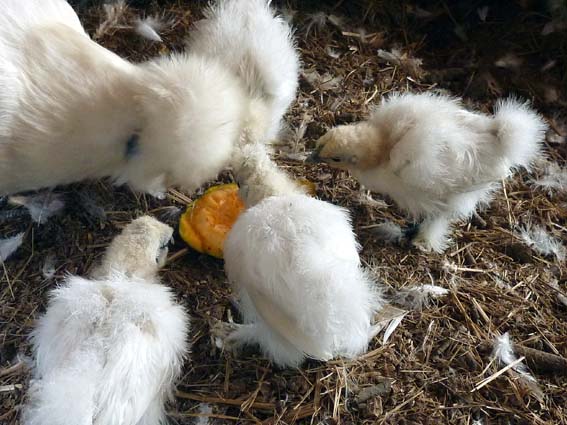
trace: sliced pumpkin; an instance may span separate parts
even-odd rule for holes
[[[238,195],[238,184],[232,183],[211,187],[201,197],[189,204],[185,212],[180,219],[180,235],[192,248],[199,252],[219,258],[223,258],[223,244],[227,234],[244,208],[244,204]]]
[[[232,183],[210,187],[201,197],[189,204],[185,212],[181,217],[179,227],[180,234],[184,241],[196,251],[219,258],[223,258],[223,245],[228,233],[245,207],[238,195],[238,184]],[[307,188],[307,193],[313,196],[316,194],[316,185],[306,179],[299,179],[296,183]]]

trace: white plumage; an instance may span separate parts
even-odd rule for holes
[[[119,235],[115,237],[103,256],[101,263],[90,273],[93,278],[105,278],[119,271],[127,277],[154,278],[159,270],[165,263],[168,251],[168,245],[172,238],[172,228],[148,216],[144,216],[137,219],[128,224]]]
[[[311,159],[325,162],[332,166],[349,170],[367,188],[388,195],[415,219],[424,219],[414,243],[420,248],[442,252],[446,247],[450,223],[457,219],[469,217],[480,203],[488,202],[501,179],[508,177],[515,168],[529,166],[539,153],[546,126],[542,118],[525,104],[512,99],[499,101],[493,116],[468,111],[454,98],[426,93],[422,94],[397,94],[383,101],[366,121],[333,129],[321,138]]]
[[[239,305],[245,324],[236,327],[226,339],[229,344],[259,344],[264,353],[279,366],[299,366],[306,357],[322,360],[327,360],[337,356],[354,357],[365,350],[373,334],[372,319],[382,302],[378,289],[360,264],[357,245],[347,211],[328,203],[305,196],[289,182],[282,182],[282,174],[268,158],[262,146],[250,145],[243,148],[244,167],[236,172],[238,181],[247,188],[243,195],[248,208],[239,218],[231,230],[224,245],[225,270],[239,298]],[[271,173],[278,175],[275,179],[258,178]],[[256,193],[261,193],[265,198],[260,200]]]
[[[160,196],[167,187],[177,185],[191,191],[213,178],[230,163],[234,145],[246,125],[262,134],[280,119],[285,109],[281,99],[294,96],[292,91],[278,92],[273,108],[260,113],[259,100],[249,94],[250,89],[262,99],[273,89],[279,89],[278,76],[270,73],[276,70],[264,67],[258,78],[244,81],[224,60],[223,54],[201,53],[178,54],[140,64],[132,64],[92,41],[85,33],[71,7],[63,0],[5,0],[0,18],[0,170],[0,195],[64,184],[90,178],[110,177],[118,184],[127,183],[137,190]],[[255,1],[245,8],[246,0],[233,0],[217,10],[227,11],[217,17],[224,22],[269,14],[271,21],[264,19],[261,26],[251,26],[250,31],[265,42],[263,50],[276,49],[280,41],[292,43],[287,33],[281,32],[283,40],[268,37],[262,32],[273,33],[271,25],[279,31],[284,29],[281,22],[272,16],[266,1]],[[264,58],[251,55],[239,65],[243,75],[256,75],[256,63]]]
[[[164,405],[181,370],[182,361],[187,351],[187,334],[189,323],[183,308],[176,304],[169,289],[159,284],[156,274],[161,242],[171,237],[172,229],[146,216],[133,222],[114,240],[106,254],[105,264],[109,264],[116,253],[129,254],[130,259],[124,270],[117,259],[104,277],[101,269],[97,270],[98,281],[74,276],[67,278],[64,284],[52,291],[47,311],[39,321],[32,335],[35,358],[35,369],[28,396],[29,400],[23,415],[23,424],[30,425],[156,425],[165,423]],[[140,232],[144,226],[149,238],[158,237],[152,247],[159,247],[152,253],[140,246]],[[144,277],[128,271],[137,260],[144,272],[154,268],[154,273],[142,273]]]
[[[207,11],[205,20],[198,22],[194,31],[190,34],[189,47],[191,52],[218,59],[239,76],[252,100],[251,108],[250,125],[258,127],[256,136],[258,140],[269,140],[277,136],[281,119],[295,97],[298,85],[299,65],[299,58],[296,50],[291,28],[283,18],[276,16],[270,6],[271,0],[220,0]]]

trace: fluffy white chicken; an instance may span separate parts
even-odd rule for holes
[[[539,154],[546,127],[542,118],[525,104],[512,99],[499,101],[493,116],[466,110],[456,98],[425,93],[421,94],[396,94],[385,100],[378,106],[367,121],[334,128],[318,140],[315,152],[310,157],[310,162],[324,162],[333,167],[349,170],[368,189],[388,195],[415,219],[423,219],[413,243],[423,250],[441,252],[447,247],[450,224],[456,220],[469,217],[480,203],[487,203],[501,180],[509,176],[518,167],[528,167]]]
[[[96,281],[71,275],[61,287],[52,291],[47,311],[39,321],[32,335],[35,358],[35,369],[28,396],[29,400],[23,414],[23,423],[27,425],[156,425],[165,423],[164,403],[171,394],[175,379],[179,376],[183,359],[187,352],[188,319],[183,308],[175,303],[169,289],[159,284],[157,273],[163,254],[163,243],[171,238],[172,228],[149,217],[142,217],[129,224],[120,236],[116,237],[105,254],[103,265],[95,270]]]
[[[256,136],[258,140],[269,140],[276,137],[280,128],[281,119],[295,97],[298,85],[299,59],[290,27],[284,19],[275,15],[270,6],[271,0],[219,0],[217,4],[211,7],[206,13],[206,19],[198,22],[195,29],[190,35],[189,48],[191,52],[219,60],[241,78],[248,93],[252,100],[250,120],[257,132]]]
[[[92,41],[84,31],[75,13],[65,0],[4,0],[0,21],[0,195],[64,184],[90,178],[110,177],[118,184],[126,183],[136,190],[160,196],[167,187],[176,185],[191,191],[215,176],[230,163],[234,146],[244,125],[256,128],[261,135],[283,115],[283,99],[292,96],[291,91],[279,92],[279,69],[266,67],[259,72],[256,63],[263,60],[262,51],[277,49],[283,41],[292,44],[280,21],[271,16],[273,25],[284,39],[278,39],[268,20],[264,19],[261,26],[250,25],[248,32],[264,42],[256,57],[252,56],[240,63],[242,75],[257,75],[256,79],[244,81],[218,54],[177,54],[140,64],[130,63]],[[232,0],[218,5],[218,22],[237,21],[271,13],[265,1]],[[268,111],[257,98],[251,98],[249,90],[269,104],[279,105]],[[270,98],[273,89],[278,97]]]
[[[363,352],[375,333],[372,324],[373,315],[382,306],[382,299],[377,286],[361,266],[355,238],[347,211],[328,203],[304,195],[267,156],[264,146],[251,144],[243,148],[236,176],[243,189],[241,194],[248,209],[240,216],[228,235],[224,245],[225,270],[239,301],[239,305],[245,324],[235,325],[217,324],[212,332],[220,337],[224,346],[235,347],[245,344],[258,344],[266,356],[280,367],[297,367],[308,357],[321,360],[327,360],[337,356],[353,357]]]

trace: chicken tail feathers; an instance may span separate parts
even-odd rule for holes
[[[269,0],[220,0],[208,10],[205,20],[199,22],[190,36],[189,47],[191,51],[219,59],[239,76],[251,98],[257,101],[258,105],[253,105],[253,110],[262,105],[267,111],[252,112],[257,115],[268,115],[269,128],[267,138],[275,137],[282,117],[294,98],[298,87],[299,59],[295,46],[292,29],[285,20],[275,14],[271,8]]]
[[[539,156],[541,149],[547,126],[543,118],[531,108],[528,102],[522,102],[513,98],[499,100],[495,111],[494,120],[496,127],[496,134],[502,148],[502,153],[508,160],[511,166],[529,168],[533,161]]]

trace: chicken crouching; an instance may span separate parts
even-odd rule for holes
[[[180,373],[183,359],[187,354],[187,335],[189,323],[184,309],[175,303],[172,294],[168,288],[159,284],[156,273],[162,250],[162,241],[170,240],[172,229],[148,217],[133,221],[111,244],[101,268],[95,269],[96,281],[71,275],[59,288],[52,291],[47,311],[40,319],[32,335],[35,369],[23,415],[23,423],[27,425],[108,425],[165,424],[164,404],[171,395],[174,383]],[[144,246],[141,235],[145,228],[148,246]],[[121,267],[121,261],[127,253],[132,258]],[[121,254],[111,266],[112,255]],[[136,272],[135,261],[141,268],[141,273]]]
[[[257,344],[268,358],[280,367],[297,367],[307,358],[326,360],[339,356],[352,358],[364,352],[375,332],[372,323],[374,313],[382,307],[382,300],[378,287],[361,266],[358,249],[348,213],[343,209],[305,195],[269,158],[263,146],[251,144],[244,147],[236,173],[248,209],[237,219],[224,244],[225,271],[239,300],[239,305],[244,321],[243,325],[215,326],[214,330],[221,343],[235,347],[246,344]]]
[[[227,340],[240,344],[259,344],[264,354],[278,365],[292,367],[298,366],[307,358],[326,360],[339,356],[352,358],[364,352],[373,334],[372,319],[381,302],[376,285],[362,268],[348,215],[343,209],[304,195],[292,195],[267,198],[241,215],[230,232],[225,244],[225,270],[239,298],[239,308],[246,324],[239,327]]]
[[[427,251],[443,252],[448,245],[448,238],[451,222],[470,217],[480,204],[488,204],[502,179],[509,177],[517,168],[528,168],[540,153],[546,126],[542,118],[525,104],[512,99],[499,101],[493,116],[466,110],[457,99],[427,93],[422,94],[397,94],[383,101],[365,122],[334,128],[318,140],[315,151],[310,158],[310,162],[324,162],[332,167],[346,169],[367,188],[389,196],[414,219],[423,221],[413,241],[414,245]]]

